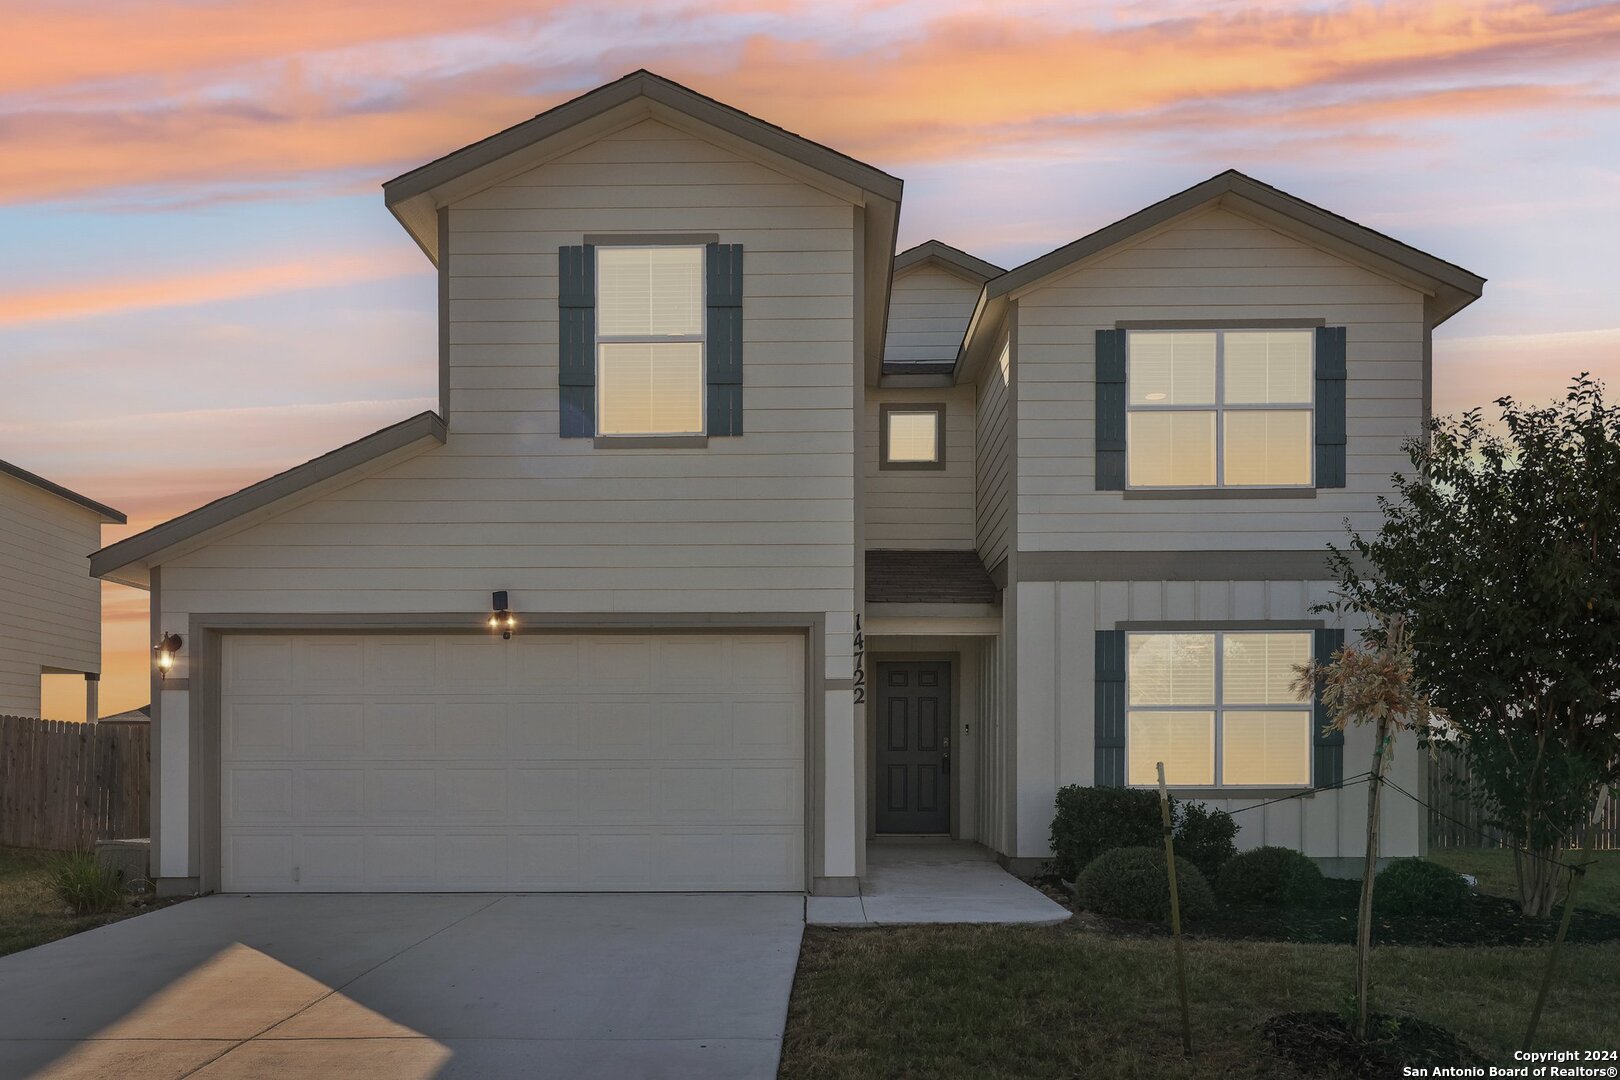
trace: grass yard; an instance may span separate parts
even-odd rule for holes
[[[77,916],[71,914],[53,892],[48,881],[48,868],[53,853],[0,847],[0,957],[151,910],[151,904],[132,904],[120,911],[99,915]]]
[[[1060,927],[941,926],[896,928],[807,928],[788,1018],[780,1077],[789,1080],[817,1078],[1282,1078],[1302,1080],[1306,1075],[1274,1054],[1260,1028],[1274,1014],[1310,1009],[1340,1010],[1350,998],[1354,951],[1348,946],[1264,941],[1190,940],[1187,953],[1195,1055],[1183,1059],[1173,973],[1173,947],[1167,937],[1117,936],[1070,924]],[[1448,1029],[1494,1064],[1511,1065],[1548,956],[1545,947],[1385,947],[1374,952],[1375,1009],[1414,1016]],[[1620,1049],[1620,943],[1567,946],[1537,1039],[1537,1049]],[[1478,876],[1484,892],[1513,895],[1512,859],[1502,852],[1442,852],[1446,865]],[[1585,883],[1579,907],[1620,914],[1620,853],[1604,853],[1603,865]]]
[[[1512,852],[1504,849],[1435,849],[1427,857],[1458,872],[1476,876],[1479,891],[1517,899],[1517,890]],[[1620,851],[1598,851],[1593,853],[1596,865],[1590,868],[1577,896],[1577,908],[1620,916]],[[1572,861],[1579,857],[1579,852],[1567,852],[1565,857]]]

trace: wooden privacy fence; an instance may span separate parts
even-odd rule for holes
[[[137,838],[149,836],[149,724],[140,722],[107,722],[91,724],[0,715],[0,845],[66,851],[90,848],[97,840]]]
[[[1466,786],[1468,775],[1466,763],[1459,757],[1444,753],[1430,760],[1428,825],[1429,845],[1434,848],[1504,847],[1502,833],[1487,824],[1485,812],[1456,785],[1459,780]],[[1620,850],[1620,790],[1611,795],[1595,841],[1597,850]],[[1584,831],[1578,831],[1570,840],[1571,847],[1578,847],[1584,838]]]

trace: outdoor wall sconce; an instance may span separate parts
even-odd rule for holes
[[[499,632],[503,640],[509,640],[516,625],[515,618],[509,608],[507,591],[502,590],[492,593],[492,606],[493,610],[488,622],[489,629],[493,632]]]
[[[183,643],[182,637],[178,634],[165,632],[161,639],[154,647],[157,666],[161,676],[166,678],[173,667],[175,658]]]

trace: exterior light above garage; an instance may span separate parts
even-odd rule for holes
[[[175,658],[183,643],[181,635],[165,632],[161,639],[154,647],[158,669],[162,676],[166,677],[173,667]]]
[[[489,629],[493,632],[499,632],[504,640],[509,640],[516,625],[515,617],[509,609],[508,591],[503,590],[492,593],[492,613],[488,621]]]

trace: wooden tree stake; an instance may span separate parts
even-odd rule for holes
[[[1585,833],[1578,864],[1572,867],[1571,879],[1564,900],[1564,908],[1521,1048],[1525,1052],[1530,1050],[1554,976],[1559,954],[1570,924],[1576,893],[1592,860],[1596,836],[1602,823],[1610,791],[1605,788],[1600,792]]]
[[[1157,763],[1157,769],[1169,890],[1171,923],[1174,940],[1177,979],[1182,1027],[1182,1038],[1184,1054],[1190,1055],[1192,1051],[1190,1016],[1180,915],[1171,812],[1163,761]]]

